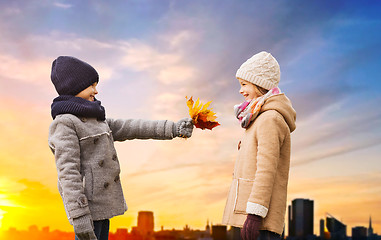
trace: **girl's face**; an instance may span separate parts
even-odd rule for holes
[[[96,82],[90,86],[82,91],[76,95],[76,97],[80,97],[89,101],[94,101],[95,99],[95,95],[99,93],[98,92],[96,88],[97,84]]]
[[[245,99],[245,101],[250,101],[259,97],[262,96],[262,95],[256,87],[255,85],[245,80],[238,78],[239,82],[241,86],[239,92]]]

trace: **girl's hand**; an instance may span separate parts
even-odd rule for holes
[[[241,230],[241,238],[244,240],[255,240],[258,238],[259,234],[259,229],[262,223],[262,217],[252,214],[248,214],[247,218]]]

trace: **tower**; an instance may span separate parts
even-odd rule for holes
[[[325,225],[324,219],[320,219],[320,225],[319,223],[320,230],[319,228],[320,232],[319,230],[319,235],[321,239],[325,239],[325,234],[324,236],[325,230],[325,228],[324,223]]]
[[[298,239],[307,239],[308,236],[313,235],[314,217],[314,205],[313,200],[305,199],[294,199],[289,207],[289,236]]]
[[[143,236],[152,235],[153,235],[154,231],[154,221],[153,212],[149,211],[141,211],[139,212],[138,213],[138,221],[137,228],[141,235],[142,234]]]
[[[369,221],[368,236],[368,237],[372,237],[373,233],[372,222],[371,217],[370,215]]]
[[[207,224],[205,230],[206,234],[210,235],[210,230],[209,219],[207,219]]]

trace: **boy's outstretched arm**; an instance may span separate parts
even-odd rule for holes
[[[157,120],[155,121],[139,119],[106,119],[107,122],[112,132],[113,137],[115,141],[121,141],[135,139],[154,139],[167,140],[172,139],[176,137],[181,137],[188,138],[192,136],[193,126],[192,119],[188,118],[184,118],[175,123],[171,121],[167,120]]]

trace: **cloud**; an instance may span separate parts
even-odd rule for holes
[[[295,160],[291,162],[291,167],[294,167],[303,165],[316,161],[324,160],[324,159],[340,155],[343,155],[348,153],[375,146],[380,145],[381,145],[381,139],[371,139],[373,140],[368,140],[360,142],[358,142],[352,145],[349,145],[334,147],[327,149],[323,152],[320,151],[316,152],[309,152],[311,153],[307,157],[305,153],[302,157],[299,157],[303,160],[299,160],[295,159]]]
[[[151,81],[155,81],[155,77],[160,83],[167,85],[172,84],[177,84],[192,80],[195,70],[192,65],[183,62],[185,56],[175,50],[164,51],[153,47],[148,44],[131,41],[125,49],[122,61],[123,66],[135,71],[143,72],[153,78]]]
[[[352,101],[354,99],[345,99],[324,108],[306,119],[297,122],[297,129],[292,135],[293,144],[292,159],[292,166],[300,166],[317,161],[341,155],[344,156],[348,153],[357,151],[381,144],[381,138],[377,133],[380,129],[381,112],[377,108],[379,101],[379,97],[365,102]],[[351,158],[347,161],[356,161]]]
[[[39,182],[22,179],[12,184],[18,186],[22,190],[11,190],[6,193],[10,201],[15,204],[11,206],[0,206],[3,212],[2,227],[3,229],[7,229],[11,227],[16,227],[19,229],[27,229],[30,225],[35,224],[41,226],[49,226],[54,229],[63,229],[70,230],[71,228],[67,220],[58,191],[54,193],[49,190],[46,186]]]
[[[21,9],[16,7],[5,7],[5,9],[3,9],[3,13],[4,15],[9,17],[12,16],[14,17],[22,13]]]
[[[64,9],[68,9],[73,7],[73,5],[69,4],[62,3],[58,2],[54,2],[53,5],[56,7]]]
[[[378,171],[370,171],[370,172],[348,176],[322,177],[312,177],[305,179],[302,181],[292,181],[289,185],[289,202],[295,198],[309,198],[314,200],[315,208],[315,218],[323,218],[327,212],[339,218],[343,219],[344,223],[352,227],[362,222],[366,222],[369,218],[369,214],[376,215],[378,214],[379,208],[377,203],[381,196],[381,189],[378,183],[381,178],[381,173]],[[350,213],[347,209],[351,209]]]
[[[36,58],[32,60],[21,60],[17,58],[10,55],[0,55],[0,60],[2,63],[0,66],[0,79],[8,79],[8,81],[15,81],[13,80],[25,82],[32,84],[37,84],[41,86],[45,85],[46,79],[50,77],[50,68],[51,64],[49,60],[45,58],[40,59]]]
[[[186,51],[195,46],[200,42],[202,37],[200,33],[200,32],[195,31],[192,29],[188,28],[186,29],[180,30],[176,30],[173,32],[167,32],[166,34],[160,35],[157,37],[162,41],[169,45],[170,49],[174,49],[177,51]]]
[[[43,179],[53,179],[48,185],[52,187],[56,186],[55,182],[56,172],[54,158],[47,145],[48,130],[51,119],[49,108],[49,102],[41,106],[37,104],[20,100],[16,100],[8,98],[0,97],[0,126],[2,130],[2,134],[0,138],[0,163],[1,161],[0,175],[10,179],[15,179],[26,178],[30,180],[43,181]],[[21,145],[23,150],[20,150]],[[12,190],[7,188],[5,190]]]
[[[179,55],[168,53],[161,53],[149,45],[137,42],[136,44],[130,43],[129,46],[125,50],[125,55],[122,60],[123,65],[132,69],[136,71],[150,71],[154,70],[177,63],[180,59]]]
[[[1,59],[4,63],[2,69],[3,78],[14,79],[20,81],[27,81],[31,83],[45,83],[50,74],[51,63],[58,55],[72,55],[88,62],[96,68],[101,74],[102,79],[107,80],[111,79],[111,77],[120,75],[127,70],[141,72],[148,75],[153,80],[147,79],[149,81],[153,81],[157,80],[164,84],[168,84],[179,83],[191,80],[195,69],[190,65],[184,62],[184,55],[176,50],[168,50],[160,49],[138,40],[124,41],[117,40],[107,41],[101,41],[90,38],[85,38],[72,34],[68,34],[57,32],[52,32],[47,35],[27,35],[23,40],[13,41],[8,41],[11,39],[3,39],[2,42],[4,47],[0,47],[0,55]],[[21,58],[14,49],[27,49],[29,50],[21,53]]]
[[[324,87],[316,87],[309,89],[305,89],[304,91],[293,94],[289,97],[293,100],[293,106],[297,112],[297,116],[298,120],[304,120],[305,118],[309,118],[323,110],[328,107],[335,104],[343,99],[356,92],[356,90],[348,86],[338,86],[332,85],[328,88]]]
[[[3,81],[2,79],[14,80],[31,84],[36,84],[40,86],[46,86],[48,81],[50,85],[50,74],[51,64],[54,59],[60,55],[70,55],[75,56],[83,60],[88,61],[100,72],[103,80],[109,80],[113,74],[114,69],[106,63],[111,57],[113,52],[120,50],[123,46],[122,44],[115,47],[111,43],[98,41],[93,39],[86,39],[68,34],[58,33],[54,32],[48,35],[30,35],[21,40],[15,41],[5,39],[1,40],[3,47],[0,47],[0,58],[3,64],[0,67],[0,80]],[[29,49],[20,54],[16,49]],[[99,54],[104,54],[104,58],[97,58]],[[106,53],[110,50],[112,53]]]
[[[195,70],[190,66],[171,66],[163,68],[160,72],[158,76],[158,80],[167,85],[170,84],[182,83],[182,82],[191,80],[194,75]]]

